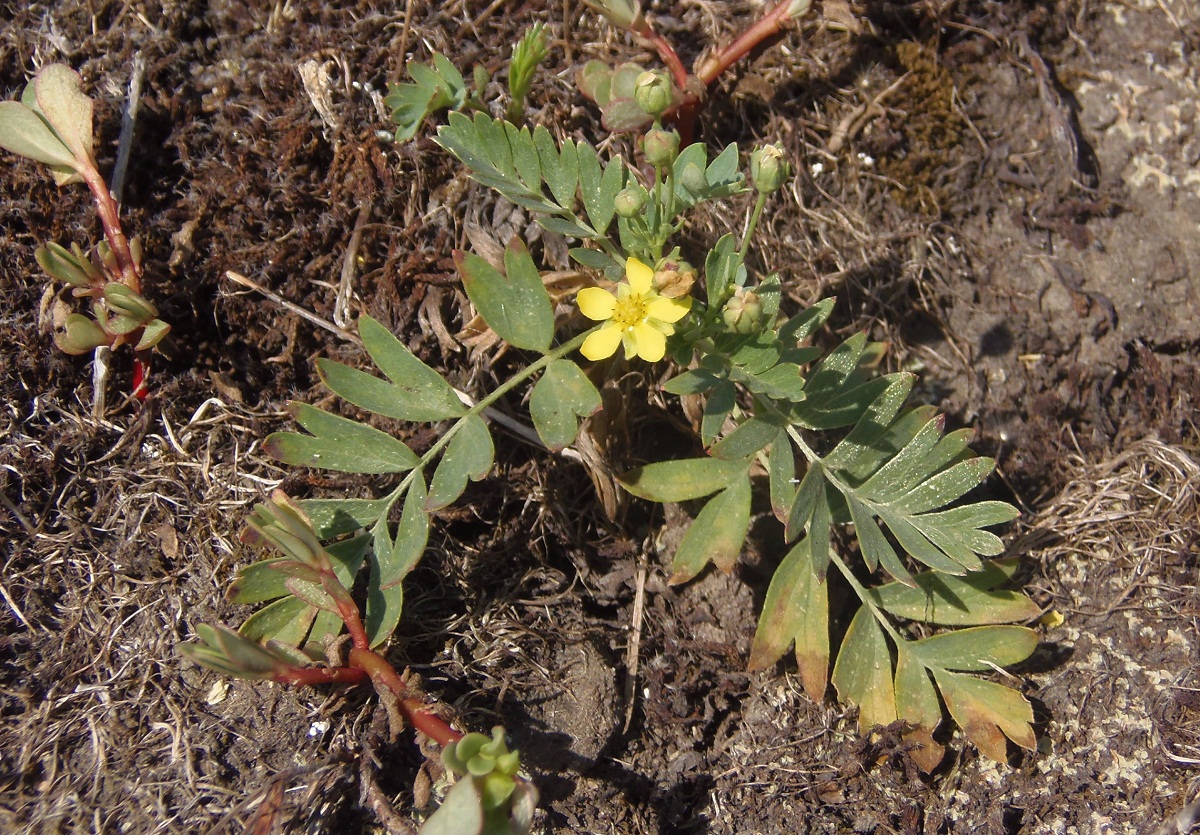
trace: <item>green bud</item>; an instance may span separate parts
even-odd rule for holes
[[[35,252],[35,259],[47,274],[73,287],[85,290],[91,289],[93,274],[98,275],[98,271],[83,254],[81,249],[78,253],[67,249],[56,243],[51,242],[38,248]]]
[[[671,84],[668,78],[659,72],[647,71],[640,74],[636,80],[633,95],[635,102],[642,111],[657,119],[666,111],[671,104],[673,98]]]
[[[677,155],[680,141],[678,133],[655,128],[648,132],[643,141],[643,149],[646,159],[657,168],[664,168],[672,164]]]
[[[739,288],[735,293],[726,303],[722,311],[722,319],[731,332],[741,334],[748,334],[757,331],[761,325],[763,310],[761,299],[756,292]]]
[[[633,30],[642,22],[642,16],[639,4],[634,0],[585,0],[586,4],[607,18],[614,24],[624,29]]]
[[[768,144],[757,149],[751,154],[750,172],[751,178],[758,192],[764,194],[769,194],[779,189],[782,184],[791,176],[791,169],[782,151],[776,146]]]
[[[640,214],[645,204],[645,193],[643,188],[628,187],[617,194],[614,200],[614,208],[617,214],[624,218],[631,218]]]

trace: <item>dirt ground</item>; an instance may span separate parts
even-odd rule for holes
[[[861,329],[890,344],[889,365],[921,372],[919,397],[978,430],[977,448],[1000,461],[989,489],[1025,512],[1007,536],[1030,594],[1065,618],[1009,680],[1035,703],[1040,750],[996,765],[954,735],[946,764],[922,776],[893,730],[861,738],[852,711],[806,699],[791,666],[747,675],[748,647],[776,552],[753,547],[737,571],[670,588],[658,543],[678,521],[635,505],[609,523],[581,466],[517,442],[499,444],[497,470],[440,517],[424,561],[407,582],[404,619],[388,654],[454,707],[467,729],[508,726],[542,792],[537,831],[595,833],[1073,833],[1187,833],[1200,810],[1200,450],[1195,418],[1200,396],[1200,9],[1194,0],[942,0],[826,2],[797,29],[722,80],[698,133],[713,148],[774,140],[791,154],[798,175],[763,224],[762,267],[781,271],[793,308],[836,293],[830,340]],[[236,623],[248,613],[221,596],[237,567],[251,558],[236,536],[250,505],[280,483],[295,495],[377,495],[383,482],[281,469],[259,451],[289,398],[322,403],[314,360],[363,361],[359,348],[297,315],[279,299],[324,319],[372,314],[466,391],[486,391],[494,366],[456,341],[464,302],[448,252],[466,245],[465,220],[522,232],[529,221],[469,183],[423,131],[412,144],[392,143],[379,97],[409,59],[444,52],[458,65],[503,69],[508,45],[534,20],[545,20],[556,40],[531,96],[531,120],[599,143],[599,117],[572,84],[583,61],[640,59],[645,53],[572,2],[248,3],[0,0],[0,95],[12,99],[39,64],[61,60],[79,69],[94,98],[102,169],[110,170],[135,61],[145,65],[123,216],[148,253],[147,293],[174,328],[144,404],[128,403],[129,355],[117,355],[106,414],[92,418],[91,363],[55,352],[50,329],[56,302],[32,256],[40,241],[95,241],[99,227],[82,188],[57,189],[36,164],[0,158],[0,386],[0,832],[242,832],[262,804],[281,804],[274,832],[405,832],[386,805],[406,819],[420,757],[409,734],[387,743],[383,718],[366,694],[229,681],[181,662],[175,648],[202,622]],[[663,0],[646,7],[690,63],[703,43],[732,34],[761,4]],[[684,237],[696,252],[745,209],[739,204],[700,218]],[[626,666],[638,577],[647,589],[637,677]],[[327,108],[300,80],[306,61],[326,78]],[[631,459],[655,442],[655,422],[630,437]],[[276,299],[231,284],[227,269],[249,275]],[[351,276],[349,305],[336,301],[343,274]]]

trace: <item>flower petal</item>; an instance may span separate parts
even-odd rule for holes
[[[692,301],[691,297],[673,298],[660,297],[653,300],[646,309],[646,319],[655,319],[662,322],[671,323],[677,322],[689,312]]]
[[[596,287],[590,287],[582,290],[577,294],[576,302],[579,309],[587,318],[597,321],[602,321],[611,318],[616,306],[617,300],[613,294],[606,290]]]
[[[622,340],[623,328],[611,322],[589,335],[584,341],[580,349],[581,353],[588,359],[594,361],[604,359],[613,355]]]
[[[636,353],[645,360],[649,362],[656,362],[664,358],[666,343],[665,336],[661,331],[649,324],[644,322],[633,325],[633,337],[636,347]]]
[[[635,258],[631,257],[626,260],[626,276],[629,284],[635,294],[642,295],[649,293],[652,287],[654,272],[652,268]]]

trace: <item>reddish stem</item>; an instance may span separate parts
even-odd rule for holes
[[[658,54],[661,60],[666,64],[672,75],[675,83],[680,89],[686,89],[688,83],[689,75],[680,58],[669,42],[659,34],[643,19],[632,31],[651,45]]]
[[[396,703],[408,723],[443,747],[462,738],[462,734],[452,728],[443,720],[427,710],[426,705],[414,696],[409,695],[410,691],[394,668],[379,654],[371,650],[356,647],[350,651],[349,661],[352,666],[365,671],[370,677],[377,691],[387,689],[396,697]]]
[[[355,685],[365,683],[369,677],[366,671],[359,668],[351,667],[319,668],[293,667],[274,676],[274,680],[286,684],[297,686],[313,686],[334,683]]]
[[[793,0],[781,0],[770,12],[747,29],[732,42],[719,50],[715,56],[711,56],[696,68],[696,75],[706,87],[711,85],[722,73],[768,38],[780,32],[789,18],[789,10]]]
[[[141,293],[141,269],[135,262],[127,239],[121,227],[119,217],[119,209],[106,183],[98,170],[93,167],[84,167],[80,172],[92,193],[96,202],[99,216],[110,248],[117,261],[121,282],[137,293]]]

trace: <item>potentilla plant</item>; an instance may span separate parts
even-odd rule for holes
[[[146,393],[145,355],[171,330],[158,316],[156,308],[142,294],[142,252],[138,241],[128,239],[119,220],[119,207],[97,165],[92,131],[93,101],[83,93],[80,75],[62,64],[45,65],[23,92],[20,101],[0,102],[0,148],[47,165],[57,185],[84,182],[93,194],[105,239],[89,252],[74,242],[68,247],[52,242],[38,247],[35,256],[40,266],[52,277],[71,287],[74,297],[89,300],[90,314],[72,313],[67,316],[64,329],[54,336],[59,348],[69,354],[83,354],[102,346],[113,348],[129,344],[139,355],[135,364],[134,394],[140,397]]]
[[[588,373],[591,362],[664,363],[677,370],[661,391],[704,402],[696,430],[707,454],[644,464],[620,476],[628,493],[653,502],[705,501],[671,557],[670,582],[685,584],[711,564],[729,573],[742,551],[751,521],[754,478],[767,482],[772,511],[782,524],[781,558],[766,594],[749,662],[751,669],[769,668],[792,650],[805,690],[821,702],[831,681],[841,699],[858,707],[861,730],[902,721],[918,765],[932,770],[944,751],[934,736],[947,712],[986,756],[1003,762],[1008,741],[1034,749],[1031,706],[1018,691],[977,675],[1023,661],[1037,645],[1036,632],[1018,624],[1039,613],[1026,595],[1006,588],[1015,570],[990,527],[1014,520],[1017,510],[999,501],[960,502],[995,466],[969,451],[970,430],[944,432],[944,419],[929,406],[904,407],[915,378],[908,373],[876,374],[884,347],[858,333],[828,352],[811,342],[833,311],[832,298],[787,316],[779,275],[753,272],[747,256],[762,210],[791,173],[784,153],[769,145],[750,153],[748,180],[736,145],[710,158],[704,144],[687,145],[660,121],[674,101],[671,79],[648,71],[635,80],[633,97],[652,122],[641,143],[648,174],[617,156],[604,160],[588,142],[555,139],[542,125],[530,131],[484,113],[451,113],[436,139],[475,179],[531,214],[546,230],[575,240],[569,254],[595,281],[574,297],[587,330],[568,317],[560,335],[554,305],[535,259],[518,239],[509,243],[499,264],[465,251],[454,254],[470,302],[497,336],[530,361],[469,407],[446,381],[375,319],[359,319],[361,341],[382,377],[325,359],[317,367],[329,390],[367,413],[434,426],[438,439],[420,456],[392,434],[299,402],[290,407],[301,430],[271,434],[265,448],[284,464],[354,473],[395,474],[395,486],[379,499],[275,499],[251,520],[259,536],[274,529],[268,519],[286,515],[285,531],[268,537],[285,555],[243,568],[232,594],[241,603],[264,604],[236,633],[208,629],[190,656],[223,672],[301,683],[371,679],[387,702],[407,703],[377,652],[402,617],[404,579],[425,552],[433,513],[457,500],[470,480],[486,477],[493,465],[493,442],[485,410],[507,394],[527,392],[531,422],[549,450],[566,448],[602,400]],[[519,778],[519,762],[498,731],[442,756],[451,772],[472,776],[471,788],[452,790],[440,820],[470,820],[470,827],[435,831],[480,832],[491,820],[516,829],[532,796]],[[727,233],[693,266],[673,243],[691,209],[748,193],[754,197],[742,234]],[[329,648],[345,625],[355,646],[346,665],[333,660]],[[346,591],[363,568],[368,574],[361,622]],[[857,602],[832,612],[830,587],[837,582]],[[422,727],[418,706],[400,716],[442,743],[451,735]],[[849,620],[838,646],[830,638],[833,614]]]

